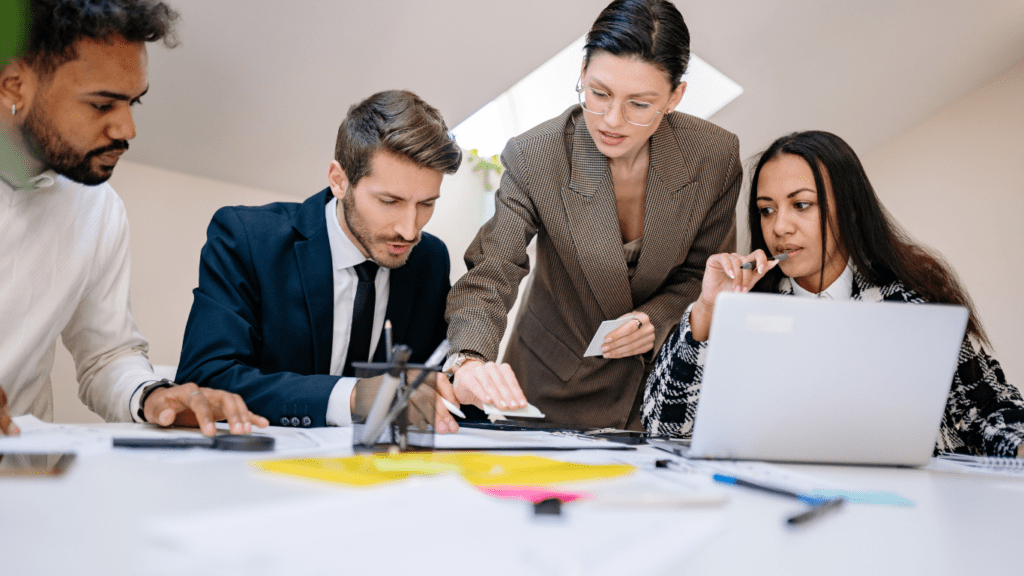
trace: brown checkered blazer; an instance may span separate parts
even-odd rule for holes
[[[651,139],[643,245],[633,278],[628,277],[609,164],[594,144],[577,106],[509,141],[501,157],[505,168],[496,197],[495,215],[482,227],[464,256],[469,271],[452,288],[447,305],[448,336],[454,350],[472,350],[494,360],[521,280],[529,271],[527,244],[538,236],[536,272],[503,360],[512,366],[528,400],[545,413],[550,422],[583,427],[640,428],[639,405],[646,376],[666,336],[674,330],[687,306],[699,296],[705,263],[710,254],[735,250],[735,211],[742,173],[736,136],[708,122],[678,112],[668,113]],[[582,356],[600,323],[635,310],[647,313],[656,329],[653,353],[621,359]]]

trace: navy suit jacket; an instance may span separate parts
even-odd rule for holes
[[[225,390],[241,395],[251,411],[268,418],[273,425],[297,421],[306,426],[325,426],[328,398],[339,377],[329,375],[332,349],[334,313],[333,269],[324,209],[331,196],[328,188],[301,203],[276,203],[258,207],[224,207],[216,212],[208,229],[208,240],[201,253],[199,282],[186,328],[176,380]],[[445,304],[450,287],[448,250],[441,240],[424,232],[405,265],[391,271],[386,317],[392,321],[394,342],[412,347],[412,362],[424,362],[446,335]],[[383,336],[373,358],[382,362],[386,354]]]

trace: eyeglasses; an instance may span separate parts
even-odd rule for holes
[[[604,115],[610,111],[614,102],[620,102],[623,119],[630,124],[643,127],[650,126],[663,110],[656,110],[651,103],[634,100],[615,100],[606,92],[590,87],[584,87],[578,83],[576,90],[578,94],[581,107],[588,112],[599,115]]]

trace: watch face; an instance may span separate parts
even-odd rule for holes
[[[442,367],[442,372],[449,372],[454,368],[460,365],[464,359],[464,356],[461,354],[452,354],[448,356],[448,357]]]

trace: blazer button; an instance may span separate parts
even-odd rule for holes
[[[280,422],[281,426],[289,426],[290,424],[290,420],[287,416],[280,418]]]
[[[301,420],[296,416],[292,417],[290,421],[291,425],[295,427],[299,427],[301,424]]]
[[[304,416],[302,419],[302,423],[303,427],[311,427],[312,423],[312,419],[308,416]]]

